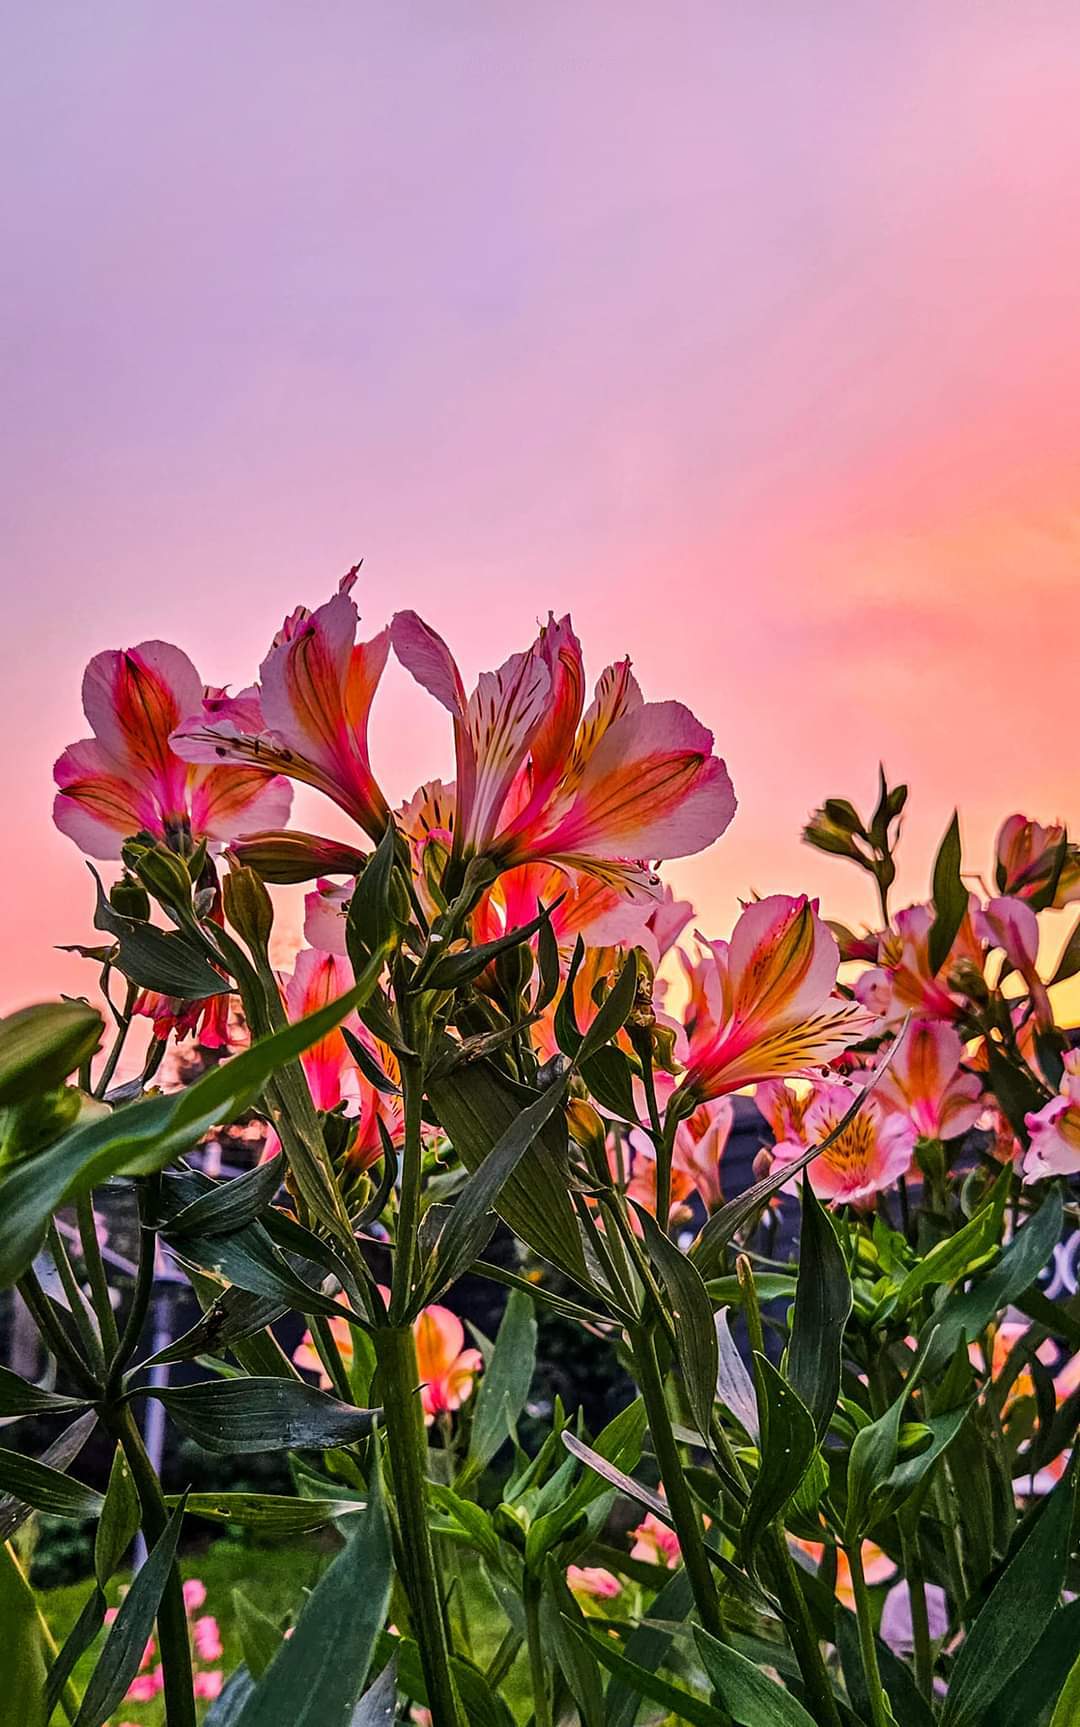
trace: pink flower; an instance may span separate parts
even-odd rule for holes
[[[815,1195],[833,1205],[846,1204],[865,1206],[909,1170],[916,1140],[916,1130],[908,1115],[885,1111],[873,1095],[865,1098],[857,1114],[831,1146],[811,1162],[801,1178],[808,1176]],[[781,1142],[774,1147],[773,1161],[780,1166],[797,1161],[811,1144],[819,1143],[834,1130],[858,1094],[841,1084],[817,1083],[804,1118],[805,1138]]]
[[[301,1342],[292,1354],[293,1363],[300,1369],[317,1375],[321,1386],[325,1388],[330,1386],[331,1380],[314,1345],[310,1331],[305,1331]],[[331,1315],[327,1321],[346,1372],[351,1372],[355,1353],[352,1331],[347,1320],[337,1315]]]
[[[231,1046],[230,1021],[231,995],[224,993],[194,1001],[165,996],[155,991],[141,989],[133,1005],[133,1014],[151,1019],[153,1037],[164,1042],[172,1033],[179,1040],[192,1036],[199,1047],[228,1050]]]
[[[157,1665],[151,1672],[137,1675],[130,1685],[126,1693],[126,1700],[133,1702],[149,1702],[162,1690],[164,1681],[161,1666]]]
[[[195,1577],[184,1581],[182,1587],[183,1599],[186,1612],[190,1615],[202,1607],[205,1603],[207,1596],[206,1588],[203,1582]]]
[[[881,1020],[884,1029],[897,1025],[912,1009],[923,1016],[951,1020],[958,1018],[965,1006],[964,999],[949,988],[950,973],[963,960],[982,970],[984,951],[976,931],[977,900],[973,896],[952,948],[937,973],[930,967],[929,936],[934,920],[933,908],[923,905],[910,906],[896,915],[894,928],[883,930],[878,938],[878,966],[863,974],[854,985],[856,998]]]
[[[222,1658],[223,1650],[218,1623],[213,1615],[203,1615],[196,1619],[193,1629],[193,1638],[195,1653],[200,1661],[214,1661]]]
[[[711,1211],[719,1205],[723,1197],[720,1173],[721,1161],[733,1126],[734,1108],[730,1097],[722,1097],[701,1105],[687,1118],[679,1122],[675,1138],[672,1163],[673,1171],[685,1177],[693,1184],[706,1208]]]
[[[1024,1183],[1059,1174],[1071,1175],[1080,1169],[1080,1049],[1069,1049],[1064,1056],[1064,1069],[1058,1095],[1036,1112],[1027,1114],[1025,1122],[1030,1138],[1030,1146],[1023,1158],[1022,1170]]]
[[[436,1415],[457,1410],[471,1396],[476,1376],[484,1365],[479,1349],[464,1346],[464,1329],[459,1318],[445,1307],[434,1304],[424,1309],[414,1324],[418,1365],[421,1378],[421,1400],[426,1423],[430,1424]]]
[[[837,1055],[865,1034],[871,1022],[860,1007],[831,998],[839,962],[835,939],[818,916],[816,902],[777,894],[750,904],[739,919],[729,942],[709,942],[703,955],[691,969],[692,1000],[686,1029],[689,1047],[687,1072],[679,1093],[700,1102],[777,1076],[801,1073]]]
[[[1036,1021],[1040,1028],[1046,1029],[1053,1025],[1053,1016],[1046,987],[1040,979],[1036,966],[1039,944],[1039,930],[1037,915],[1026,902],[1020,898],[998,897],[987,903],[980,920],[989,945],[999,947],[1009,963],[1027,985]]]
[[[193,1676],[193,1687],[195,1698],[210,1700],[216,1699],[222,1691],[224,1680],[223,1672],[219,1669],[199,1671]]]
[[[1059,824],[1042,825],[1019,814],[1013,814],[1003,824],[996,838],[996,884],[1001,894],[1029,899],[1048,886],[1054,875],[1057,860],[1055,855],[1065,836],[1065,829]],[[1080,898],[1080,849],[1069,845],[1052,904],[1056,909]]]
[[[389,812],[370,768],[367,733],[370,708],[386,662],[390,636],[385,630],[368,642],[355,643],[359,612],[350,595],[356,572],[350,571],[331,600],[312,612],[302,606],[286,619],[260,669],[260,683],[231,698],[191,703],[173,738],[174,747],[187,761],[255,763],[315,787],[337,802],[372,838],[380,836]]]
[[[101,859],[119,859],[123,841],[142,830],[184,852],[203,838],[219,843],[269,825],[281,825],[288,817],[292,791],[268,764],[190,766],[171,748],[171,734],[186,712],[203,701],[203,687],[193,664],[181,650],[165,642],[147,641],[127,650],[102,652],[89,662],[82,682],[83,706],[94,736],[68,746],[53,767],[58,790],[54,805],[54,822],[88,855]]]
[[[943,1141],[959,1136],[974,1126],[982,1110],[981,1083],[975,1074],[963,1069],[964,1047],[954,1027],[937,1020],[912,1021],[892,1061],[877,1085],[874,1096],[883,1108],[909,1117],[919,1138]]]
[[[785,1080],[772,1080],[758,1084],[755,1089],[754,1102],[770,1127],[775,1141],[796,1142],[806,1147],[805,1115],[814,1095],[809,1089],[798,1094]]]
[[[725,767],[712,753],[713,736],[679,702],[644,703],[627,661],[608,668],[599,681],[591,707],[584,711],[585,683],[581,649],[568,618],[549,621],[530,650],[512,655],[497,672],[483,674],[470,698],[446,643],[413,612],[397,613],[390,628],[395,652],[409,671],[453,715],[457,772],[452,823],[453,854],[461,859],[482,854],[506,868],[540,859],[598,875],[616,884],[641,881],[640,861],[685,855],[705,848],[724,831],[733,816],[736,802]]]
[[[673,1569],[677,1568],[681,1555],[677,1536],[651,1512],[647,1512],[642,1522],[630,1531],[634,1543],[631,1549],[631,1558]]]
[[[576,1595],[599,1600],[613,1598],[621,1593],[622,1587],[620,1580],[609,1571],[599,1567],[583,1567],[569,1565],[566,1572],[567,1584]]]

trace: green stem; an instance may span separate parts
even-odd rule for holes
[[[506,1632],[485,1673],[486,1682],[491,1690],[497,1691],[513,1665],[521,1646],[522,1639],[518,1631],[512,1625]]]
[[[336,1396],[346,1404],[354,1401],[347,1371],[328,1319],[320,1315],[311,1315],[310,1320],[312,1339],[323,1367],[331,1381]]]
[[[95,1374],[104,1380],[106,1369],[105,1355],[90,1306],[73,1270],[67,1250],[54,1218],[49,1222],[47,1239],[51,1256],[61,1281],[80,1340]]]
[[[787,1632],[800,1669],[812,1714],[821,1727],[841,1727],[841,1719],[829,1674],[807,1607],[801,1583],[781,1525],[778,1521],[769,1531],[768,1548],[777,1594],[786,1616]]]
[[[86,1193],[77,1200],[77,1217],[83,1256],[96,1317],[106,1355],[116,1352],[119,1344],[119,1334],[97,1232],[92,1193]]]
[[[911,1537],[901,1529],[901,1547],[903,1568],[908,1588],[913,1630],[915,1682],[922,1695],[930,1701],[933,1687],[933,1649],[930,1635],[925,1572],[917,1532]]]
[[[872,1608],[863,1570],[860,1541],[856,1541],[845,1546],[855,1598],[861,1659],[870,1706],[872,1727],[892,1727],[892,1715],[888,1700],[883,1690],[878,1662]]]
[[[56,1360],[69,1374],[80,1391],[94,1400],[100,1395],[100,1386],[92,1373],[79,1355],[32,1269],[28,1269],[19,1280],[18,1289],[44,1341]]]
[[[419,1647],[433,1727],[462,1727],[462,1715],[450,1663],[450,1652],[428,1520],[427,1477],[427,1445],[419,1394],[420,1377],[412,1328],[407,1326],[382,1326],[372,1333],[379,1373],[388,1451],[398,1516],[406,1539],[402,1549],[406,1567],[403,1580],[409,1600],[412,1625]]]
[[[196,1727],[196,1710],[193,1690],[190,1641],[179,1566],[173,1562],[157,1612],[157,1626],[163,1673],[163,1689],[167,1727]],[[107,1419],[126,1456],[141,1506],[143,1526],[148,1543],[152,1547],[162,1535],[168,1521],[168,1513],[159,1481],[148,1456],[132,1410],[126,1405],[109,1412]]]
[[[630,1335],[635,1371],[644,1402],[655,1453],[673,1522],[702,1625],[710,1633],[722,1641],[726,1639],[719,1598],[705,1546],[702,1528],[697,1509],[686,1482],[681,1458],[673,1432],[651,1329],[641,1328]]]
[[[399,1320],[407,1309],[411,1292],[417,1245],[421,1196],[423,1072],[415,1059],[402,1056],[400,1063],[404,1116],[404,1132],[400,1176],[400,1196],[395,1240],[396,1246],[392,1278],[391,1319]]]
[[[542,1590],[540,1580],[526,1572],[523,1589],[528,1654],[532,1695],[534,1727],[553,1727],[552,1705],[548,1687],[548,1676],[553,1665],[544,1648],[540,1612]]]
[[[132,1011],[138,994],[137,986],[129,982],[124,1007],[119,1017],[117,1034],[93,1092],[96,1098],[104,1098],[115,1072],[131,1026]]]
[[[156,1251],[156,1236],[155,1221],[161,1182],[160,1174],[153,1174],[136,1183],[139,1218],[138,1264],[130,1305],[122,1334],[116,1349],[109,1384],[109,1396],[116,1393],[124,1369],[139,1345],[152,1298]]]

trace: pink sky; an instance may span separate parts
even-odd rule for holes
[[[904,888],[921,894],[936,839],[959,801],[971,865],[984,867],[996,821],[1011,809],[1075,819],[1080,460],[1080,13],[1074,4],[527,7],[249,3],[173,6],[10,7],[3,22],[0,495],[4,556],[2,1010],[90,980],[54,943],[86,938],[92,901],[82,859],[50,825],[52,758],[84,729],[77,690],[89,654],[156,635],[179,641],[212,683],[249,681],[286,609],[327,597],[342,569],[364,555],[359,601],[372,631],[400,605],[422,610],[473,673],[524,644],[547,609],[572,610],[592,670],[629,651],[647,695],[683,697],[715,731],[741,801],[734,825],[712,853],[669,870],[719,935],[748,889],[821,890],[828,910],[854,918],[873,909],[858,879],[798,844],[805,811],[827,793],[869,800],[879,755],[913,786]],[[374,762],[392,802],[451,764],[446,718],[394,668],[378,698]],[[300,816],[341,828],[302,797]]]

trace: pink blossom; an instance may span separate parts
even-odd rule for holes
[[[701,1105],[687,1118],[679,1122],[674,1141],[672,1169],[692,1182],[706,1208],[711,1211],[722,1201],[721,1162],[733,1126],[734,1108],[730,1097],[722,1097]]]
[[[422,1311],[414,1325],[418,1366],[421,1378],[421,1401],[426,1422],[430,1423],[436,1415],[457,1410],[471,1396],[476,1376],[484,1365],[479,1349],[464,1346],[464,1329],[459,1318],[448,1309],[434,1303]]]
[[[160,1664],[150,1672],[137,1675],[130,1685],[126,1694],[126,1700],[133,1702],[149,1702],[162,1690],[164,1681]]]
[[[184,1581],[182,1587],[183,1598],[186,1611],[189,1615],[195,1612],[205,1604],[207,1593],[204,1583],[200,1579],[192,1578]]]
[[[567,1584],[575,1594],[594,1599],[610,1599],[620,1594],[622,1589],[621,1581],[608,1570],[598,1567],[583,1567],[569,1565],[566,1572]]]
[[[877,1194],[893,1185],[910,1167],[917,1133],[908,1115],[885,1111],[873,1095],[865,1098],[857,1114],[834,1142],[810,1163],[800,1179],[808,1178],[816,1195],[833,1205],[846,1204],[865,1206],[873,1202]],[[817,1144],[833,1132],[854,1101],[856,1093],[844,1085],[826,1082],[815,1085],[804,1119],[805,1138],[781,1142],[773,1149],[773,1161],[780,1166],[797,1161],[810,1145]]]
[[[1071,1175],[1080,1169],[1080,1049],[1069,1049],[1064,1056],[1064,1069],[1058,1095],[1036,1112],[1027,1113],[1025,1121],[1031,1145],[1022,1159],[1023,1181],[1027,1183],[1053,1175]]]
[[[630,1532],[633,1539],[630,1558],[674,1569],[679,1565],[681,1555],[678,1540],[674,1532],[651,1512],[647,1512],[642,1522]]]
[[[203,1615],[196,1619],[193,1629],[193,1639],[196,1656],[202,1661],[213,1661],[221,1658],[223,1650],[218,1623],[213,1615]]]
[[[1050,884],[1057,869],[1057,853],[1065,836],[1065,829],[1057,822],[1044,826],[1019,814],[1013,814],[1003,824],[996,838],[996,882],[1001,894],[1027,899],[1036,895]],[[1080,849],[1069,845],[1052,902],[1056,909],[1080,898]]]
[[[287,820],[292,794],[285,780],[273,776],[273,765],[223,765],[215,758],[206,766],[191,767],[171,748],[170,735],[185,713],[202,702],[204,690],[193,664],[181,650],[164,642],[146,641],[129,650],[100,652],[88,664],[83,681],[83,706],[94,736],[69,746],[55,763],[54,776],[59,789],[53,806],[56,825],[84,851],[100,860],[120,858],[123,840],[144,831],[184,852],[202,838],[218,843]]]
[[[549,621],[532,647],[510,657],[498,671],[483,674],[470,698],[447,646],[414,612],[401,612],[391,622],[393,649],[407,669],[453,716],[457,770],[452,819],[443,823],[458,858],[482,855],[505,867],[542,860],[599,875],[617,886],[641,881],[640,861],[684,855],[703,849],[722,833],[734,814],[735,800],[725,767],[712,753],[712,736],[680,702],[644,703],[626,660],[604,672],[587,712],[581,649],[568,618]]]
[[[350,593],[357,573],[351,570],[332,599],[312,612],[301,606],[285,620],[261,666],[260,683],[231,698],[190,705],[173,735],[173,746],[186,761],[256,763],[321,790],[347,812],[373,839],[383,832],[389,811],[371,770],[367,738],[370,708],[386,662],[390,636],[385,630],[368,642],[355,643],[359,613]]]
[[[200,1699],[211,1700],[219,1696],[223,1687],[224,1677],[222,1669],[209,1669],[193,1674],[193,1688],[195,1697]]]
[[[877,1083],[874,1095],[883,1108],[909,1117],[920,1139],[947,1140],[967,1132],[977,1121],[982,1109],[982,1088],[977,1075],[963,1069],[964,1047],[957,1031],[946,1022],[924,1019],[911,1022],[888,1068]]]
[[[897,914],[892,927],[881,932],[878,938],[878,966],[863,974],[855,984],[855,996],[866,1008],[880,1019],[883,1030],[895,1027],[912,1010],[924,1017],[952,1020],[960,1016],[965,1004],[962,996],[950,988],[949,979],[954,967],[963,960],[981,971],[985,952],[976,928],[978,901],[971,895],[968,909],[950,952],[937,972],[930,966],[929,935],[935,919],[932,907],[915,904]]]
[[[729,942],[708,942],[700,959],[690,966],[691,1003],[686,1026],[689,1054],[681,1095],[701,1102],[777,1076],[801,1073],[841,1053],[869,1030],[870,1019],[860,1007],[832,998],[839,958],[835,939],[817,914],[817,905],[806,898],[775,895],[750,904],[739,919]]]
[[[1031,907],[1021,898],[998,897],[987,902],[980,920],[984,935],[990,945],[1002,949],[1006,959],[1027,985],[1036,1021],[1040,1028],[1046,1029],[1054,1023],[1046,987],[1040,979],[1037,969],[1039,942],[1038,918]]]

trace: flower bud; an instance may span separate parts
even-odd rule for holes
[[[82,1001],[63,1001],[29,1007],[0,1020],[0,1107],[46,1092],[58,1085],[98,1050],[103,1030],[102,1015]]]
[[[273,924],[273,906],[263,881],[253,868],[234,864],[223,883],[223,903],[227,919],[252,951],[260,953],[268,946]]]
[[[148,921],[150,914],[150,902],[148,894],[140,882],[131,876],[124,874],[111,888],[109,894],[109,903],[118,914],[139,921]]]
[[[366,863],[366,855],[348,844],[298,831],[264,831],[235,841],[229,847],[230,853],[243,865],[253,870],[266,882],[279,885],[288,885],[314,880],[322,876],[356,876]]]
[[[163,845],[148,845],[138,841],[127,842],[123,849],[124,862],[138,877],[151,894],[161,905],[185,913],[191,912],[192,881],[186,862],[175,852]]]

